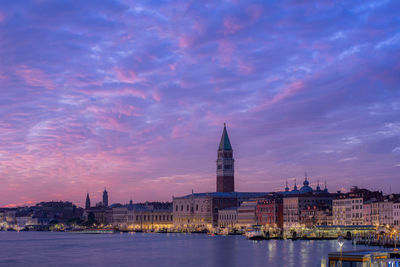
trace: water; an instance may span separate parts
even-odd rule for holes
[[[255,266],[292,266],[301,267],[320,266],[321,259],[326,256],[328,252],[338,251],[337,240],[325,241],[296,241],[286,240],[250,241],[241,236],[209,236],[202,234],[145,234],[141,233],[127,234],[87,234],[44,232],[0,232],[0,266],[135,266],[211,266],[216,267],[227,266],[231,267],[240,266],[250,267]],[[342,250],[349,250],[365,248],[364,246],[353,246],[350,241],[346,241]]]

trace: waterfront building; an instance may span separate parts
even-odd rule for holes
[[[168,229],[173,227],[173,220],[172,203],[170,202],[163,203],[159,202],[153,202],[151,203],[147,202],[143,204],[134,205],[128,208],[127,218],[128,218],[128,230],[136,229],[149,230],[153,230]]]
[[[351,225],[364,225],[363,216],[363,198],[359,197],[360,198],[349,198],[337,199],[333,200],[333,225],[342,225],[346,226]]]
[[[373,225],[379,224],[379,204],[377,204],[383,197],[382,192],[378,191],[370,191],[366,189],[361,189],[355,186],[351,188],[349,193],[343,194],[338,194],[337,198],[333,202],[333,224],[336,225]],[[367,205],[364,211],[364,202]]]
[[[374,222],[378,225],[393,225],[393,202],[387,199],[384,200],[376,203],[378,207],[378,214],[379,214],[378,218],[378,222]]]
[[[16,217],[16,220],[18,229],[31,228],[37,229],[37,227],[39,227],[48,226],[50,221],[49,220],[48,218],[39,218],[32,215],[27,215],[29,216],[20,216]]]
[[[300,210],[300,225],[301,225],[307,228],[310,228],[314,226],[328,225],[332,225],[332,223],[330,219],[332,218],[332,211],[330,206],[322,205],[309,205],[304,208],[305,209]]]
[[[18,211],[17,209],[7,209],[6,211],[5,209],[4,215],[5,219],[5,223],[9,226],[16,225],[17,221],[16,220],[16,215]]]
[[[252,226],[253,225],[258,225],[258,221],[256,213],[258,200],[249,200],[241,203],[237,210],[238,216],[237,215],[238,222],[238,226],[242,228],[248,228]]]
[[[262,200],[258,200],[256,209],[256,213],[258,224],[269,227],[283,228],[283,200],[279,197],[275,196],[273,197],[268,197]]]
[[[124,206],[120,206],[122,207],[113,207],[112,210],[112,225],[122,229],[127,227],[128,219],[128,207]]]
[[[112,208],[113,216],[113,226],[118,228],[122,230],[152,230],[167,229],[173,227],[173,222],[172,203],[168,202],[165,203],[161,202],[148,202],[144,203],[134,204],[131,201],[130,204],[122,206]]]
[[[238,215],[237,208],[238,207],[232,207],[230,208],[218,210],[218,226],[221,228],[226,228],[233,229],[237,227],[238,222],[237,213]]]
[[[238,206],[238,199],[235,193],[229,193],[217,192],[215,193],[196,193],[182,197],[173,197],[173,211],[174,225],[179,228],[210,228],[218,225],[218,212],[219,210]]]
[[[218,226],[218,211],[221,210],[233,207],[237,207],[244,201],[257,198],[261,198],[267,195],[269,193],[261,192],[233,192],[229,193],[219,192],[214,192],[212,193],[194,193],[181,197],[173,197],[173,210],[174,226],[178,228],[201,229],[210,228]]]
[[[108,225],[112,223],[113,219],[113,213],[111,208],[107,208],[102,206],[97,206],[99,207],[91,207],[90,209],[86,209],[83,214],[83,220],[86,221],[90,221],[91,218],[93,218],[95,223],[97,224],[104,225]]]
[[[393,226],[398,229],[400,228],[400,202],[398,200],[393,203]]]
[[[54,221],[60,223],[65,223],[72,219],[77,219],[82,217],[83,213],[83,209],[77,206],[70,202],[66,201],[52,201],[48,202],[41,202],[30,208],[33,212],[33,215],[38,218],[46,218],[50,220],[50,221]]]
[[[371,201],[371,224],[374,225],[379,226],[380,224],[380,220],[379,222],[380,217],[379,213],[379,201],[375,200],[373,201]]]
[[[333,225],[333,218],[332,211],[332,207],[324,209],[321,209],[316,211],[316,225],[319,226],[329,226]]]
[[[303,187],[298,190],[296,183],[293,190],[291,192],[286,184],[285,192],[281,193],[283,197],[283,228],[286,229],[305,227],[306,221],[308,226],[310,224],[307,219],[311,213],[316,215],[318,211],[323,211],[327,209],[331,209],[332,204],[332,200],[334,197],[334,195],[329,193],[326,184],[324,190],[320,189],[319,182],[316,190],[313,190],[309,185],[308,178],[305,174],[305,179],[303,183]],[[302,218],[301,214],[302,210],[305,213]]]
[[[373,225],[372,220],[372,201],[368,200],[370,201],[365,201],[363,204],[363,224],[366,225]]]

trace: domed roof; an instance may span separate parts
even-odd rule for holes
[[[297,188],[297,185],[295,180],[295,182],[294,189],[289,192],[292,194],[298,194],[300,192]]]
[[[313,192],[313,190],[309,185],[309,181],[307,179],[307,171],[305,174],[305,179],[303,183],[303,187],[301,187],[300,192],[300,193],[304,194],[302,193],[305,193]]]
[[[302,188],[301,186],[300,193],[306,193],[313,192],[313,190],[310,186],[306,185],[305,184]]]

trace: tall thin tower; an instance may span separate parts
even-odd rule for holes
[[[90,198],[88,192],[87,194],[85,206],[85,209],[90,209],[91,204],[90,203]]]
[[[103,205],[104,207],[108,207],[108,191],[107,193],[106,189],[104,189],[103,196]]]
[[[224,122],[224,127],[219,146],[218,151],[218,157],[216,162],[217,168],[217,192],[234,192],[234,165],[233,152],[226,128],[226,124]]]

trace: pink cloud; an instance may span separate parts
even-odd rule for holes
[[[248,14],[250,18],[253,23],[257,21],[262,16],[263,10],[261,6],[256,5],[252,5],[246,9],[246,13]]]
[[[189,36],[181,36],[179,39],[179,47],[182,48],[187,48],[191,46],[193,41]]]
[[[225,18],[223,23],[224,27],[223,33],[224,31],[224,35],[233,34],[240,30],[244,28],[244,25],[241,25],[235,17],[230,16]]]
[[[176,69],[177,64],[175,63],[171,64],[168,65],[171,71],[175,71]]]
[[[12,203],[2,206],[5,208],[12,208],[19,207],[28,206],[32,206],[36,204],[38,202],[30,200],[32,201],[28,201],[16,203]]]
[[[230,64],[232,60],[235,49],[234,45],[230,42],[226,40],[222,40],[218,42],[219,47],[218,48],[218,58],[222,66],[225,66]]]
[[[122,114],[126,116],[140,116],[140,113],[138,112],[138,108],[132,105],[127,105],[129,106],[123,105],[125,106],[121,106],[113,107],[112,110],[113,113]]]
[[[153,99],[157,102],[161,102],[161,96],[158,91],[154,90],[156,91],[153,91],[152,95]]]
[[[271,101],[272,104],[278,103],[287,98],[295,94],[299,91],[304,88],[304,83],[301,81],[297,81],[288,85],[284,90],[273,97]]]
[[[0,12],[0,24],[4,23],[5,19],[5,15],[4,14]]]
[[[296,94],[305,87],[304,82],[302,81],[295,81],[286,86],[278,93],[271,99],[263,102],[259,105],[254,108],[254,111],[259,111],[269,107],[270,106],[274,104],[280,103],[282,101]]]
[[[39,87],[43,87],[51,90],[55,88],[54,82],[50,80],[44,72],[38,69],[29,68],[29,67],[25,65],[22,65],[14,72],[19,76],[28,84],[32,86]]]
[[[146,99],[148,95],[144,92],[136,89],[130,88],[121,88],[123,89],[119,89],[113,90],[115,89],[105,90],[107,89],[101,90],[81,90],[79,91],[85,94],[97,97],[115,97],[132,96],[137,97],[142,99]]]
[[[253,72],[253,68],[249,65],[251,64],[246,63],[241,60],[238,63],[238,69],[240,74],[247,75]]]
[[[117,79],[121,82],[128,83],[136,83],[141,81],[143,80],[139,78],[133,70],[125,70],[118,68],[117,68],[113,71],[115,71]]]

